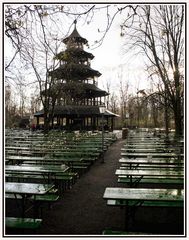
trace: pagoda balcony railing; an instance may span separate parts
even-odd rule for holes
[[[91,101],[81,102],[77,105],[88,106],[100,106],[104,104],[104,102],[100,101],[92,101],[94,100]]]
[[[58,105],[67,106],[65,105],[70,105],[85,106],[100,106],[104,105],[104,102],[102,101],[93,100],[77,101],[66,102],[62,100],[62,101],[59,102]]]

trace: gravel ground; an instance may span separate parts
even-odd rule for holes
[[[61,201],[59,201],[54,205],[52,210],[47,213],[47,217],[45,217],[44,224],[39,233],[46,234],[81,235],[95,235],[102,234],[102,231],[107,228],[123,228],[123,219],[120,213],[120,209],[108,207],[106,207],[106,202],[103,198],[104,189],[108,186],[117,186],[117,178],[115,175],[115,171],[119,164],[120,153],[120,149],[124,142],[124,141],[119,140],[111,146],[105,155],[103,164],[100,159],[94,163],[91,167],[89,171],[81,176],[71,190],[66,191],[63,196]]]
[[[52,209],[43,211],[43,223],[41,228],[32,234],[49,236],[56,235],[82,236],[80,235],[95,236],[102,235],[102,231],[105,229],[120,230],[124,230],[124,208],[106,206],[106,201],[102,198],[106,187],[121,186],[123,185],[117,183],[117,178],[115,175],[115,171],[119,166],[120,150],[125,141],[123,140],[117,140],[107,151],[104,158],[105,162],[101,163],[100,159],[94,163],[88,171],[80,177],[72,189],[65,191],[59,201],[53,205]],[[149,232],[156,234],[172,234],[174,235],[183,234],[183,212],[179,209],[175,209],[175,211],[164,209],[149,209],[139,208],[136,214],[136,220],[134,224],[130,226],[130,231]],[[11,232],[6,233],[9,234],[20,234],[20,232]]]

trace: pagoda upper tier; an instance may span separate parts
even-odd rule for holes
[[[76,28],[76,24],[75,23],[75,27],[73,31],[70,35],[71,36],[69,36],[64,39],[63,38],[63,42],[69,47],[73,45],[72,44],[75,46],[82,47],[84,43],[85,44],[89,43],[88,42],[87,39],[86,39],[82,37],[81,37]]]
[[[71,63],[62,65],[58,68],[52,72],[51,71],[50,76],[54,77],[58,79],[63,79],[76,81],[77,80],[85,80],[91,78],[98,77],[102,74],[97,71],[91,68],[90,66],[86,65],[79,64],[79,65],[72,62]]]
[[[69,48],[64,51],[61,51],[61,52],[57,54],[55,58],[61,61],[68,62],[72,61],[74,62],[81,63],[81,64],[85,62],[86,60],[87,62],[89,58],[91,61],[94,57],[94,55],[85,51],[84,50],[80,48],[76,48],[72,47],[73,48]]]
[[[50,76],[58,80],[60,79],[64,81],[81,81],[85,82],[85,80],[93,79],[97,77],[97,78],[102,75],[99,71],[95,70],[90,67],[90,62],[94,57],[94,55],[88,52],[83,49],[83,46],[87,44],[88,42],[85,38],[81,37],[76,28],[76,21],[75,23],[75,27],[73,31],[69,36],[64,39],[63,38],[63,43],[65,43],[67,47],[66,46],[66,50],[62,51],[57,54],[56,53],[55,59],[59,61],[60,64],[59,67],[49,73]]]

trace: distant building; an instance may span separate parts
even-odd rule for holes
[[[88,42],[85,38],[81,37],[76,28],[76,20],[73,32],[62,41],[66,46],[66,50],[59,53],[54,57],[59,61],[59,66],[54,70],[49,73],[49,77],[56,79],[53,89],[61,91],[56,100],[56,104],[54,108],[53,120],[51,126],[63,129],[72,130],[96,130],[101,128],[102,124],[102,115],[99,109],[100,106],[104,105],[106,96],[110,94],[98,87],[97,80],[101,76],[100,72],[91,68],[90,63],[94,56],[90,53],[85,51],[84,47]],[[106,109],[105,113],[103,115],[104,122],[103,123],[107,130],[113,130],[114,126],[114,119],[117,115],[111,112]],[[44,111],[42,110],[33,114],[37,119],[37,126],[40,126],[40,120],[43,116]]]
[[[23,128],[29,128],[30,126],[30,117],[29,116],[25,116],[21,118],[18,124],[18,127]]]

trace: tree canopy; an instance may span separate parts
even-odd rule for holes
[[[46,91],[53,83],[53,79],[48,78],[49,73],[55,69],[57,64],[56,57],[62,46],[62,39],[67,36],[75,20],[87,25],[94,21],[97,13],[101,13],[104,19],[103,26],[98,28],[99,38],[94,40],[94,47],[100,47],[105,37],[118,15],[122,16],[122,22],[117,23],[120,27],[120,35],[125,41],[125,52],[132,52],[136,55],[141,54],[145,63],[149,78],[156,86],[155,90],[150,96],[160,95],[164,102],[165,110],[173,111],[176,130],[176,134],[181,134],[183,130],[184,76],[184,48],[185,44],[184,40],[185,14],[185,4],[176,4],[111,4],[14,4],[4,4],[5,20],[4,28],[5,34],[5,41],[12,45],[14,51],[10,54],[6,55],[5,68],[5,74],[7,82],[11,81],[18,71],[18,61],[23,72],[31,68],[32,70],[32,81],[37,83],[41,92]],[[127,100],[123,99],[123,108],[126,110]],[[41,96],[41,100],[45,106],[48,97],[45,101]],[[64,22],[70,22],[69,27]],[[62,56],[64,60],[68,56]],[[158,96],[153,99],[158,99]],[[19,77],[13,79],[20,79]]]

